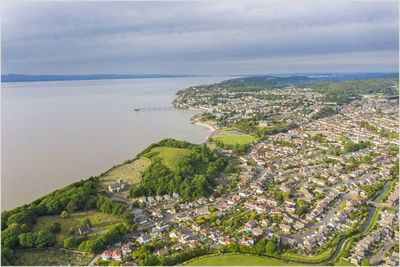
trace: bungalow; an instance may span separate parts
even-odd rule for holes
[[[212,229],[209,227],[206,228],[200,231],[204,234],[207,235],[211,233]]]
[[[239,196],[246,197],[246,198],[250,196],[250,194],[249,193],[244,191],[245,192],[239,192]]]
[[[240,242],[241,245],[249,246],[254,244],[254,239],[251,237],[243,237]]]
[[[288,199],[283,202],[288,205],[295,206],[296,204],[296,202],[292,199]]]
[[[124,262],[126,263],[122,263],[121,266],[135,266],[139,265],[135,262]]]
[[[118,250],[114,250],[112,254],[112,259],[117,261],[121,261],[122,259],[122,255],[120,251]]]
[[[105,250],[101,255],[102,260],[105,260],[106,261],[111,259],[112,255],[112,251],[110,250]]]

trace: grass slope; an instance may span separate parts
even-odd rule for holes
[[[252,136],[247,134],[242,134],[239,132],[235,130],[231,129],[226,129],[219,131],[217,134],[212,137],[213,139],[224,143],[225,144],[229,145],[242,144],[248,144],[254,141],[256,139]]]
[[[94,255],[90,254],[64,250],[52,249],[47,250],[39,251],[20,251],[16,252],[16,259],[15,266],[44,266],[55,265],[53,266],[61,265],[68,266],[66,265],[78,266],[82,266],[87,265]]]
[[[290,266],[288,265],[295,266],[305,266],[308,264],[302,264],[287,262],[273,258],[256,256],[248,255],[223,255],[219,256],[214,256],[195,260],[184,266]]]
[[[191,153],[192,152],[188,149],[176,148],[168,147],[156,147],[152,149],[150,153],[153,152],[158,152],[159,154],[157,157],[161,158],[162,162],[169,168],[173,170],[176,170],[177,164],[180,158],[181,158]]]
[[[144,157],[142,157],[130,163],[120,165],[113,168],[100,177],[100,183],[103,188],[107,190],[108,184],[118,183],[117,179],[122,179],[130,185],[139,183],[141,179],[142,174],[146,168],[150,165],[151,161]],[[128,192],[126,189],[123,194]]]
[[[59,222],[61,225],[61,232],[56,235],[58,244],[61,244],[65,238],[71,236],[69,233],[72,227],[76,233],[83,218],[88,217],[93,225],[92,230],[95,233],[88,235],[88,239],[93,239],[100,234],[104,233],[104,230],[106,230],[116,223],[121,221],[117,218],[112,216],[95,210],[91,210],[89,211],[84,211],[71,213],[68,218],[62,219],[59,215],[38,217],[36,224],[33,227],[32,232],[36,232],[47,229],[55,222]]]

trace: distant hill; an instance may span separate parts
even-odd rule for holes
[[[315,84],[327,82],[338,82],[359,80],[380,79],[393,78],[398,77],[398,73],[346,73],[342,74],[338,73],[320,73],[322,74],[280,75],[258,75],[228,80],[211,86],[226,88],[250,87],[273,88],[283,88],[289,86],[295,86],[299,87],[308,86]]]
[[[162,74],[100,74],[78,75],[38,75],[16,74],[9,74],[5,75],[1,75],[1,82],[23,82],[46,81],[57,81],[80,80],[90,80],[113,79],[124,79],[145,78],[162,78],[185,77],[192,77],[198,75],[184,75],[176,74],[178,75]]]

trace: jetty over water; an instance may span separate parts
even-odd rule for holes
[[[176,109],[175,107],[171,106],[169,107],[151,107],[139,108],[141,107],[137,108],[134,108],[134,111],[162,111],[168,111]]]

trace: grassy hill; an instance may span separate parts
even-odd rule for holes
[[[162,163],[163,163],[169,168],[173,170],[176,170],[178,161],[185,156],[190,154],[192,152],[188,149],[169,147],[156,147],[151,150],[150,153],[151,153],[155,152],[160,153],[156,156],[161,159]]]
[[[151,162],[148,158],[142,157],[132,162],[122,164],[111,169],[101,176],[99,180],[102,187],[107,190],[109,184],[117,183],[118,179],[122,179],[126,182],[128,182],[130,186],[134,184],[138,184],[141,180],[142,174]],[[126,193],[129,191],[125,191],[121,193]]]

